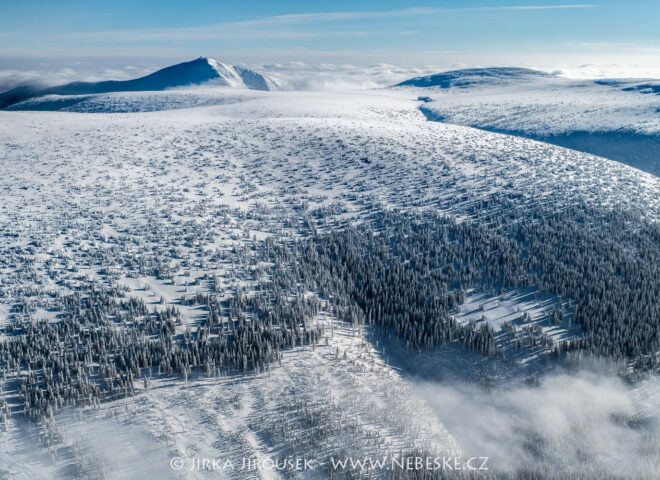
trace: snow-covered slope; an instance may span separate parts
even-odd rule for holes
[[[551,77],[551,75],[540,71],[525,68],[507,67],[493,67],[489,68],[477,68],[454,70],[431,75],[417,77],[401,82],[395,86],[405,86],[425,88],[432,87],[440,89],[457,88],[466,88],[472,86],[488,84],[499,84],[509,82],[517,83],[521,81],[537,78],[544,78]]]
[[[204,86],[175,89],[162,92],[114,92],[102,94],[80,95],[45,95],[20,102],[7,108],[10,111],[53,111],[91,113],[115,113],[146,112],[217,105],[240,102],[256,96],[256,92],[245,91],[238,94],[233,90]]]
[[[0,95],[0,108],[6,108],[13,105],[15,109],[29,109],[35,105],[29,102],[21,106],[19,102],[40,96],[51,95],[69,96],[74,95],[85,95],[114,92],[145,91],[160,91],[174,88],[194,85],[209,84],[219,85],[234,88],[240,88],[256,90],[271,90],[279,87],[278,82],[260,73],[241,67],[237,67],[225,64],[213,58],[201,57],[197,59],[164,68],[146,76],[131,80],[123,81],[75,82],[63,85],[42,88],[34,87],[18,87]]]
[[[660,98],[652,94],[655,83],[638,81],[593,81],[571,80],[524,69],[472,69],[449,72],[403,82],[398,88],[415,88],[426,101],[421,107],[429,119],[454,124],[470,126],[537,139],[614,159],[658,175],[660,171]]]
[[[660,80],[638,79],[640,80],[626,79],[621,80],[615,79],[609,80],[597,80],[594,82],[600,85],[612,86],[620,88],[624,91],[635,91],[646,94],[653,94],[660,95]]]
[[[56,301],[91,289],[145,301],[149,314],[175,308],[181,313],[176,335],[199,337],[210,314],[205,301],[195,303],[196,294],[216,296],[223,305],[239,290],[249,294],[272,279],[267,263],[254,256],[267,239],[287,245],[313,234],[323,235],[353,225],[368,225],[379,211],[399,210],[408,215],[442,213],[467,226],[473,222],[497,228],[504,215],[516,210],[520,222],[538,223],[549,213],[567,214],[577,208],[627,215],[630,231],[657,224],[660,214],[659,178],[612,161],[531,140],[426,120],[410,92],[381,91],[352,93],[232,92],[210,97],[210,106],[165,111],[173,92],[111,94],[113,101],[120,104],[163,103],[159,112],[91,115],[65,112],[0,112],[0,230],[3,236],[0,259],[0,327],[23,319],[31,325],[54,320]],[[83,407],[67,406],[53,416],[58,435],[42,450],[45,427],[28,428],[17,399],[19,373],[13,364],[1,385],[14,413],[0,427],[0,474],[12,479],[93,478],[149,480],[159,478],[329,478],[328,470],[319,463],[331,457],[377,458],[420,450],[435,456],[454,456],[467,450],[443,421],[443,395],[431,395],[416,384],[417,362],[436,375],[486,376],[490,382],[506,381],[544,371],[547,347],[520,348],[492,360],[467,354],[457,346],[439,362],[412,351],[394,360],[375,327],[349,323],[326,298],[308,326],[324,329],[320,341],[283,350],[278,362],[247,372],[224,372],[215,365],[200,366],[191,376],[164,375],[158,365],[129,380],[135,392]],[[550,324],[550,312],[566,301],[532,288],[520,292],[471,292],[455,314],[461,324],[477,322],[498,328],[498,341],[504,341],[506,324],[525,315],[525,328],[548,331],[555,340],[577,335],[563,324]],[[243,458],[277,458],[288,455],[310,459],[317,467],[304,472],[248,471],[217,472],[193,468],[192,459],[228,459],[240,466]],[[579,465],[596,469],[619,452],[615,447],[593,455],[584,447]],[[616,403],[606,420],[632,432],[617,414],[622,407],[627,415],[633,407]],[[552,445],[575,437],[568,427],[553,429]],[[171,458],[181,457],[186,470],[176,472],[168,466]],[[321,298],[319,289],[295,292],[301,298]],[[222,311],[222,331],[234,328],[229,313]],[[180,91],[177,95],[205,96],[203,89]],[[559,418],[547,408],[531,418]],[[488,436],[483,440],[504,449],[501,439]],[[511,466],[492,462],[488,467],[497,472]],[[119,318],[116,328],[130,328],[130,320]],[[580,228],[599,226],[591,216]],[[391,478],[371,470],[366,478]],[[12,327],[2,328],[0,335],[16,335]],[[488,449],[467,454],[489,455]]]

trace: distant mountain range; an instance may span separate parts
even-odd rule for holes
[[[83,95],[116,92],[145,91],[159,91],[172,88],[203,84],[207,83],[235,88],[242,88],[256,90],[271,90],[279,88],[280,84],[275,80],[263,74],[241,67],[228,65],[207,56],[161,69],[149,75],[135,79],[123,81],[75,82],[62,85],[45,87],[32,85],[19,86],[0,95],[0,108],[5,108],[31,98],[47,95]]]
[[[394,86],[430,87],[447,88],[455,87],[465,88],[478,83],[485,83],[519,79],[542,78],[553,77],[548,73],[531,69],[515,67],[492,67],[490,68],[473,68],[448,71],[430,75],[416,77],[402,82]]]

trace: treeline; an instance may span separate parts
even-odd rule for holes
[[[624,213],[602,212],[580,208],[572,208],[559,213],[547,214],[523,223],[519,223],[510,229],[510,234],[520,248],[537,285],[544,290],[572,299],[575,304],[575,321],[581,327],[582,335],[579,340],[559,347],[563,350],[583,351],[603,356],[632,359],[641,355],[655,355],[660,349],[660,254],[660,229],[657,224],[636,221],[633,216]]]
[[[559,354],[570,351],[622,359],[633,359],[645,355],[653,357],[660,347],[660,235],[657,225],[641,222],[626,214],[602,212],[577,207],[559,212],[548,212],[538,208],[532,215],[525,211],[524,221],[513,214],[484,222],[460,222],[431,213],[407,214],[375,212],[361,225],[310,237],[286,247],[269,238],[262,246],[263,259],[275,262],[273,281],[275,290],[294,292],[312,291],[331,302],[337,317],[353,323],[375,325],[398,337],[411,349],[433,348],[443,343],[456,341],[485,354],[495,353],[494,331],[487,325],[458,324],[451,313],[462,302],[467,288],[496,291],[519,287],[534,286],[569,300],[574,309],[574,322],[580,331],[580,339],[563,341],[553,345],[550,337],[539,341]],[[561,321],[561,312],[554,312],[553,322]]]
[[[308,322],[324,307],[330,315],[355,325],[367,324],[398,338],[411,350],[431,349],[453,341],[486,355],[498,353],[494,330],[487,324],[459,323],[454,317],[457,306],[464,302],[468,287],[491,292],[532,285],[569,301],[579,339],[554,342],[537,331],[535,344],[561,355],[595,355],[635,361],[640,369],[658,368],[660,317],[660,233],[657,225],[637,220],[633,214],[599,212],[576,207],[558,212],[538,208],[521,216],[512,207],[499,216],[461,222],[429,212],[411,214],[373,210],[360,226],[326,230],[287,243],[274,236],[253,245],[253,250],[233,252],[253,275],[249,293],[239,287],[221,288],[212,279],[207,292],[181,298],[181,304],[198,305],[206,318],[195,325],[184,326],[176,306],[149,307],[140,299],[128,297],[124,288],[81,282],[73,293],[51,297],[49,307],[55,318],[32,321],[36,306],[29,296],[20,297],[12,309],[12,322],[6,325],[0,343],[0,373],[18,392],[22,413],[37,419],[67,405],[90,405],[103,399],[132,394],[136,380],[158,375],[176,375],[186,379],[195,373],[215,376],[223,372],[261,371],[280,359],[281,350],[317,342],[322,334]],[[561,322],[561,312],[552,315],[552,322]],[[9,410],[0,404],[0,415]]]
[[[87,289],[57,298],[52,308],[60,313],[55,321],[16,320],[6,330],[0,342],[0,367],[4,380],[15,380],[21,413],[33,419],[48,418],[64,406],[95,405],[104,400],[133,394],[135,382],[141,379],[148,388],[150,378],[160,375],[174,375],[187,379],[195,373],[211,376],[231,372],[261,371],[281,359],[281,350],[317,342],[322,332],[308,326],[306,320],[315,313],[317,305],[303,298],[263,300],[238,293],[224,303],[209,295],[203,298],[208,310],[207,319],[195,329],[181,325],[179,310],[172,306],[150,311],[144,301],[134,298],[123,298],[123,291],[107,287],[97,288],[92,285]],[[8,408],[0,408],[0,415],[10,415]]]
[[[350,323],[373,325],[400,338],[411,349],[431,349],[441,344],[455,341],[487,355],[495,353],[494,331],[489,325],[459,324],[451,313],[465,300],[465,289],[470,286],[485,287],[528,284],[528,277],[514,245],[469,223],[459,224],[447,218],[435,216],[413,218],[383,212],[374,215],[369,223],[359,227],[312,237],[290,246],[283,246],[272,240],[266,241],[263,246],[264,259],[275,258],[273,281],[275,290],[297,292],[312,291],[330,302],[335,316]]]

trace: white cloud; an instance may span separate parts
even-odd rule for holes
[[[660,379],[653,377],[639,385],[631,388],[614,375],[583,372],[575,375],[562,375],[546,377],[538,386],[514,386],[493,390],[486,390],[468,385],[424,383],[419,389],[464,451],[465,456],[489,456],[490,469],[511,474],[533,470],[556,473],[558,477],[593,478],[651,478],[660,468],[660,416]]]
[[[0,93],[20,85],[33,84],[56,85],[76,81],[122,80],[138,77],[151,72],[153,69],[131,66],[108,68],[96,68],[91,65],[60,66],[43,64],[26,69],[0,69]]]
[[[529,65],[533,68],[554,73],[564,77],[583,80],[596,79],[622,79],[626,78],[635,79],[660,79],[660,64],[644,61],[630,63],[593,63],[571,64],[556,63],[552,64]]]
[[[302,50],[295,53],[306,61],[260,63],[257,59],[265,57],[282,58],[283,51],[272,55],[261,52],[251,61],[232,61],[243,58],[239,51],[232,58],[217,57],[222,61],[243,65],[270,75],[286,84],[290,89],[315,90],[338,90],[386,87],[416,76],[460,68],[497,65],[498,61],[483,63],[483,59],[464,57],[457,55],[420,55],[419,59],[439,59],[439,63],[429,64],[420,62],[419,66],[404,66],[385,63],[359,64],[373,57],[364,52],[322,52]],[[27,62],[25,68],[0,68],[0,93],[18,85],[36,82],[50,84],[59,84],[75,81],[125,80],[145,75],[165,66],[194,58],[193,54],[181,55],[175,56],[176,60],[162,59],[154,64],[155,59],[139,61],[130,65],[114,63],[109,65],[101,59],[85,62]],[[660,78],[660,66],[643,62],[635,63],[536,63],[527,59],[512,66],[523,66],[556,73],[570,78],[583,79],[610,78]],[[358,63],[334,63],[337,57],[350,58]],[[512,65],[509,61],[500,65]]]
[[[386,87],[415,76],[427,74],[439,71],[444,68],[436,66],[413,67],[384,64],[377,64],[365,66],[359,66],[351,64],[336,64],[332,63],[310,64],[299,62],[290,62],[288,63],[258,64],[249,65],[250,67],[268,74],[282,81],[292,89],[309,90],[339,90]]]
[[[411,17],[457,13],[510,11],[535,12],[550,10],[581,9],[594,8],[593,4],[562,4],[560,5],[539,5],[493,6],[446,8],[441,7],[419,8],[409,8],[394,10],[356,11],[344,11],[279,15],[242,21],[224,22],[209,25],[193,27],[180,27],[156,29],[130,29],[118,31],[74,32],[59,35],[59,38],[71,40],[102,41],[117,44],[140,41],[174,41],[256,39],[299,39],[303,38],[364,35],[364,32],[354,32],[346,29],[333,31],[323,29],[299,30],[295,27],[320,23],[341,23],[357,20],[374,20],[386,18]]]

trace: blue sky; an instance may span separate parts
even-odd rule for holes
[[[19,68],[45,63],[96,62],[109,65],[162,65],[203,55],[213,56],[228,62],[253,64],[257,63],[288,62],[415,65],[472,65],[579,66],[585,64],[655,66],[660,62],[660,0],[620,1],[607,0],[585,1],[528,0],[362,1],[335,0],[331,2],[283,0],[276,1],[160,0],[129,1],[69,0],[0,0],[0,68]]]

